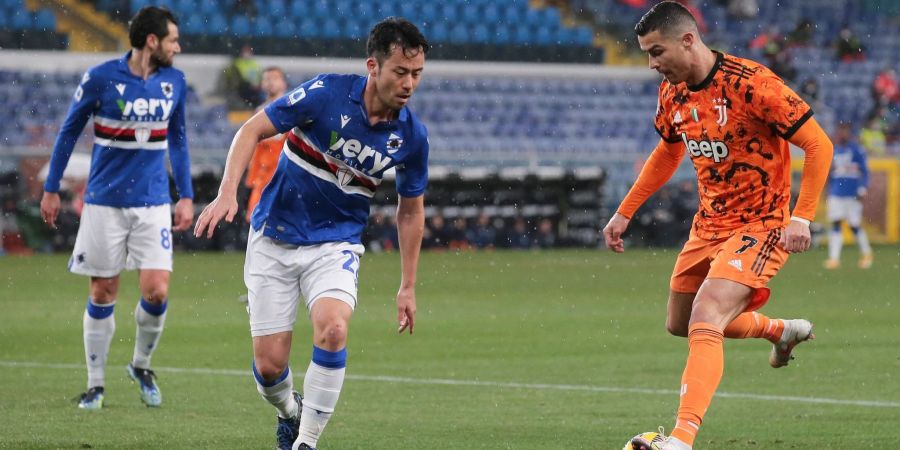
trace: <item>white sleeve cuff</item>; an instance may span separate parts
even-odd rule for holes
[[[811,223],[811,221],[806,219],[795,216],[793,216],[789,219],[792,221],[796,221],[804,224],[808,227]]]

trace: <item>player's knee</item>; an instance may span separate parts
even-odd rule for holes
[[[273,360],[263,359],[256,359],[255,361],[256,373],[264,380],[268,382],[276,380],[283,374],[288,364],[279,364]]]
[[[666,326],[667,331],[671,334],[675,336],[682,337],[687,337],[688,333],[688,327],[686,323],[680,323],[675,321],[671,319],[667,319]]]
[[[341,320],[331,320],[333,321],[328,321],[322,329],[316,344],[322,348],[331,351],[335,351],[344,347],[347,339],[347,325],[345,321]]]
[[[150,303],[157,304],[162,304],[167,298],[167,286],[161,285],[156,285],[143,289],[142,295],[144,299]]]
[[[99,304],[109,304],[116,300],[117,291],[116,287],[107,283],[101,283],[99,284],[95,284],[91,286],[91,297],[94,303]]]

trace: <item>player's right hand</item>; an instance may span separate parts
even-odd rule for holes
[[[59,212],[61,203],[59,194],[54,192],[48,192],[44,191],[40,204],[40,208],[41,216],[45,223],[47,223],[51,228],[56,229],[55,221]]]
[[[603,229],[603,234],[605,241],[607,247],[617,253],[621,253],[624,252],[624,242],[621,237],[631,220],[618,213],[615,213],[608,223]]]
[[[223,218],[229,223],[233,222],[238,209],[238,205],[235,196],[228,196],[224,197],[220,195],[205,207],[198,218],[194,231],[194,236],[200,238],[206,231],[206,236],[209,240],[213,237],[216,226]]]

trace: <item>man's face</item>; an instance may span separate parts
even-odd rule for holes
[[[173,22],[167,22],[168,32],[165,38],[159,39],[157,35],[152,34],[148,35],[147,45],[151,51],[151,61],[159,67],[169,67],[173,65],[175,55],[181,52],[179,41],[178,27]]]
[[[370,57],[367,61],[370,77],[375,82],[377,98],[391,109],[398,110],[407,104],[420,81],[422,72],[424,68],[425,54],[419,49],[406,51],[394,45],[391,50],[390,55],[379,65],[377,60]]]
[[[284,94],[287,88],[287,84],[284,76],[279,70],[268,70],[262,73],[261,88],[268,98],[279,97]]]
[[[649,60],[649,67],[663,75],[671,84],[677,84],[686,80],[690,71],[689,55],[688,51],[693,38],[689,32],[686,36],[675,34],[669,36],[662,34],[658,29],[643,36],[638,36],[639,48],[648,54]]]

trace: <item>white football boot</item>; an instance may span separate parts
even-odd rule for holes
[[[805,341],[814,339],[813,329],[813,325],[810,321],[803,319],[794,319],[790,320],[784,320],[784,329],[780,341],[774,345],[768,361],[773,368],[780,368],[788,365],[789,361],[793,359],[792,351],[795,346]]]

